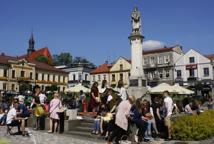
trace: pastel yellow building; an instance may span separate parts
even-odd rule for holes
[[[119,57],[117,60],[112,66],[110,70],[110,85],[114,87],[115,86],[116,86],[118,81],[121,80],[123,81],[125,87],[129,85],[129,80],[131,65],[130,61],[122,57]]]

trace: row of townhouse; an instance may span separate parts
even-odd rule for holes
[[[47,47],[36,50],[34,48],[35,41],[34,41],[33,36],[33,34],[29,40],[29,47],[27,50],[27,54],[18,57],[8,56],[3,53],[0,56],[0,91],[14,91],[19,92],[25,90],[25,89],[32,90],[33,86],[38,85],[40,86],[43,91],[45,91],[49,90],[51,86],[55,85],[59,89],[57,90],[61,92],[65,90],[67,86],[68,80],[68,73],[59,69],[58,69],[51,65],[52,61],[53,63],[52,57]],[[42,62],[37,59],[42,59],[46,62]]]
[[[143,51],[143,62],[144,74],[147,81],[147,86],[153,87],[159,84],[164,82],[169,84],[173,84],[177,83],[184,86],[194,89],[198,89],[196,87],[200,84],[200,91],[207,94],[207,93],[211,92],[214,84],[214,55],[205,55],[201,54],[193,49],[191,49],[187,52],[183,53],[181,46],[177,45],[176,46],[167,48],[167,47],[162,48],[148,51]],[[119,57],[114,63],[108,64],[110,63],[105,63],[101,65],[91,72],[91,83],[96,81],[101,85],[102,80],[106,80],[110,86],[115,86],[119,80],[123,80],[125,86],[129,86],[129,80],[131,65],[131,61],[126,59],[127,58]]]

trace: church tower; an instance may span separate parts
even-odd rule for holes
[[[33,33],[31,33],[31,36],[29,40],[29,46],[27,50],[27,53],[28,55],[35,51],[34,47],[35,43],[33,35]]]

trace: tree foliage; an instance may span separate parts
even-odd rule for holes
[[[39,62],[45,63],[50,65],[51,63],[48,58],[42,55],[40,55],[36,57],[35,60]]]
[[[54,60],[54,64],[57,65],[70,65],[72,62],[72,55],[70,53],[66,52],[61,52],[59,55],[55,54],[57,55],[53,55]]]
[[[95,65],[87,59],[83,57],[75,57],[73,58],[71,54],[67,52],[62,53],[64,52],[60,53],[59,55],[55,54],[57,55],[53,55],[54,63],[54,65],[65,65],[70,66],[79,64],[86,65],[91,67],[95,67]]]

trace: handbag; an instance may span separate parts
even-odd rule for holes
[[[36,107],[35,112],[35,116],[38,117],[39,117],[45,114],[45,111],[42,105],[38,104]]]
[[[99,102],[97,103],[101,102],[101,101],[100,97],[96,97],[95,100],[96,98],[96,102]]]

